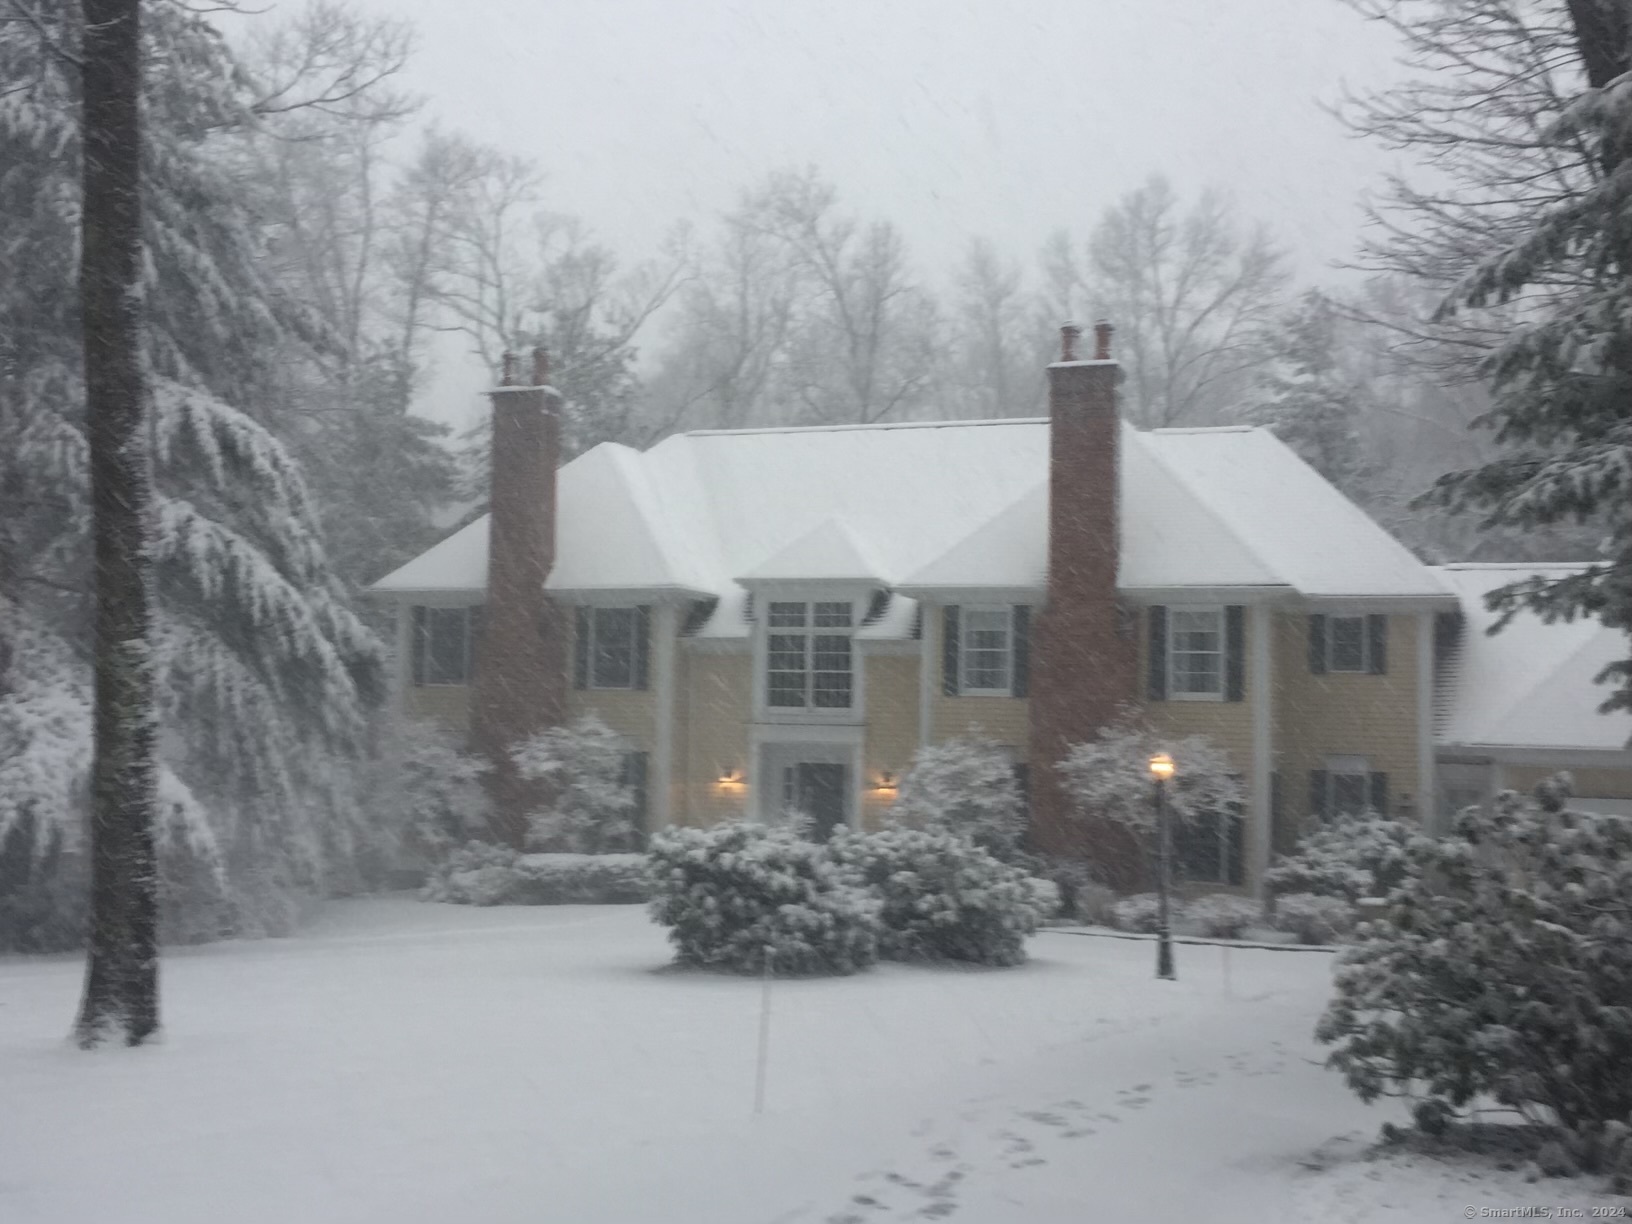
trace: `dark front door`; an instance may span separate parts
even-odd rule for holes
[[[801,763],[794,767],[794,807],[811,820],[811,836],[818,841],[826,841],[834,829],[846,823],[846,768],[843,764]]]

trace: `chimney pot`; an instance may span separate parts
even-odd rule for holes
[[[502,357],[500,386],[516,386],[517,362],[515,353],[506,350]]]
[[[1077,360],[1077,343],[1082,334],[1082,328],[1073,322],[1067,321],[1061,328],[1061,360],[1067,362]]]
[[[1101,320],[1095,324],[1095,360],[1109,360],[1111,355],[1111,338],[1114,330],[1109,321]]]
[[[532,354],[532,385],[540,387],[549,385],[549,361],[547,353],[543,345],[534,346]]]

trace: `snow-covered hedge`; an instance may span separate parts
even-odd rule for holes
[[[1127,896],[1116,901],[1111,907],[1112,924],[1119,930],[1142,933],[1153,933],[1157,931],[1159,919],[1159,898],[1154,892]],[[1170,925],[1176,925],[1183,914],[1183,902],[1177,897],[1171,897],[1169,908]]]
[[[1004,862],[1027,863],[1019,844],[1025,828],[1025,806],[1015,772],[1011,753],[996,742],[972,733],[918,749],[900,787],[899,797],[889,811],[892,825],[956,834],[970,840]]]
[[[1240,939],[1246,936],[1249,928],[1264,925],[1262,904],[1252,898],[1227,894],[1209,894],[1189,900],[1184,907],[1184,928],[1204,938]]]
[[[1024,939],[1059,907],[1056,885],[1000,861],[971,840],[943,831],[890,828],[876,833],[839,832],[829,841],[828,852],[850,880],[868,890],[879,901],[881,955],[895,960],[952,960],[994,965],[1014,965],[1025,960]]]
[[[586,715],[567,726],[550,727],[513,748],[512,754],[522,778],[545,783],[552,795],[549,804],[529,814],[528,844],[540,850],[592,854],[638,850],[642,837],[638,822],[636,790],[624,780],[627,742],[593,715]]]
[[[1278,930],[1290,933],[1304,944],[1329,944],[1341,942],[1351,936],[1356,923],[1356,908],[1341,897],[1307,893],[1294,893],[1276,897],[1272,925]]]
[[[679,962],[746,973],[764,972],[767,954],[777,974],[849,974],[873,964],[878,956],[878,901],[848,881],[822,845],[800,839],[791,829],[736,821],[706,829],[668,828],[653,837],[648,853],[652,919],[668,928]]]
[[[1308,831],[1294,854],[1281,859],[1265,873],[1265,887],[1273,894],[1310,894],[1343,898],[1352,902],[1364,897],[1384,897],[1405,878],[1408,868],[1407,847],[1423,830],[1414,822],[1392,819],[1367,810],[1364,814],[1335,816]]]
[[[1364,1100],[1401,1093],[1416,1098],[1418,1124],[1433,1130],[1476,1100],[1493,1100],[1576,1140],[1613,1121],[1625,1122],[1632,1104],[1632,900],[1632,817],[1569,811],[1563,778],[1538,788],[1536,801],[1506,793],[1488,814],[1471,808],[1458,818],[1455,835],[1438,842],[1421,836],[1406,845],[1405,878],[1379,913],[1358,927],[1358,941],[1338,962],[1333,1000],[1317,1027],[1317,1038],[1335,1047],[1328,1060]]]
[[[591,855],[579,854],[520,854],[506,847],[473,842],[450,856],[433,871],[421,894],[425,900],[482,906],[503,905],[603,904],[639,903],[648,899],[645,856],[632,853]]]

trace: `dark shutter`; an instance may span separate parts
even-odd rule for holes
[[[1387,657],[1388,619],[1386,615],[1373,614],[1366,617],[1369,653],[1369,673],[1376,675],[1387,674]]]
[[[1326,674],[1326,619],[1324,615],[1313,614],[1308,617],[1308,666],[1311,674]]]
[[[1225,845],[1224,881],[1231,885],[1243,885],[1245,876],[1245,840],[1246,822],[1242,805],[1237,803],[1231,805],[1226,822]]]
[[[1012,610],[1012,658],[1011,695],[1020,699],[1029,695],[1029,641],[1031,608],[1026,605],[1015,605]]]
[[[650,639],[652,619],[650,606],[641,605],[636,608],[633,649],[634,653],[633,666],[633,687],[637,690],[646,690],[649,686],[649,671]]]
[[[630,815],[630,820],[637,830],[637,847],[644,844],[648,823],[649,800],[648,789],[648,753],[640,751],[631,751],[624,754],[621,784],[633,790],[635,803]]]
[[[959,636],[959,606],[951,605],[943,609],[942,659],[943,663],[943,694],[956,697],[960,691],[959,660],[960,641]]]
[[[1011,766],[1015,788],[1024,812],[1029,816],[1031,809],[1031,796],[1029,763],[1017,763]]]
[[[427,609],[423,606],[416,605],[411,607],[410,651],[411,657],[412,681],[415,686],[421,686],[425,684],[427,637]]]
[[[1386,772],[1372,772],[1369,776],[1369,804],[1380,815],[1385,816],[1389,815],[1388,802],[1388,776]]]
[[[1167,608],[1163,606],[1151,606],[1148,611],[1148,697],[1152,700],[1165,700],[1167,696]]]
[[[478,660],[481,656],[481,638],[484,609],[482,605],[472,605],[467,612],[467,679],[475,679]]]
[[[574,660],[574,687],[581,690],[588,688],[589,676],[591,625],[592,609],[580,606],[575,609]]]
[[[1225,614],[1225,700],[1238,703],[1244,699],[1244,608],[1240,606],[1226,606]]]
[[[1326,770],[1311,770],[1309,776],[1309,814],[1319,820],[1324,820],[1328,814],[1328,776]]]

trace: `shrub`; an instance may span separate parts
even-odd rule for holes
[[[637,794],[625,781],[626,745],[623,739],[591,714],[567,726],[547,728],[511,751],[521,777],[546,783],[551,791],[551,802],[529,815],[529,843],[543,850],[596,854],[638,849],[642,834],[637,822]]]
[[[768,953],[773,971],[780,974],[847,974],[871,965],[878,957],[878,902],[846,879],[821,846],[801,839],[790,829],[737,821],[707,829],[667,829],[654,836],[648,854],[652,918],[667,927],[680,962],[744,973],[763,973]]]
[[[994,742],[973,734],[919,748],[901,785],[899,797],[890,810],[890,822],[904,827],[952,833],[965,837],[1004,862],[1016,862],[1024,857],[1019,844],[1025,829],[1025,807],[1009,752]]]
[[[462,751],[454,734],[431,720],[387,715],[379,726],[379,750],[365,767],[360,795],[365,814],[372,826],[393,833],[402,854],[391,863],[393,867],[404,858],[424,864],[490,833],[492,808],[482,780],[491,766],[481,757]]]
[[[971,840],[943,831],[890,828],[874,833],[837,832],[829,843],[829,854],[850,880],[870,891],[879,903],[880,951],[886,957],[903,960],[950,960],[993,965],[1016,965],[1025,959],[1024,939],[1059,906],[1056,886],[1000,861]]]
[[[1356,908],[1342,897],[1305,893],[1292,893],[1276,898],[1272,925],[1277,929],[1294,935],[1300,943],[1316,945],[1338,943],[1348,938],[1355,928]]]
[[[1404,880],[1407,872],[1407,846],[1423,832],[1414,822],[1391,819],[1369,811],[1356,815],[1339,815],[1311,829],[1300,843],[1296,853],[1280,860],[1265,873],[1265,887],[1273,894],[1306,893],[1355,901],[1363,897],[1384,897]]]
[[[1556,780],[1537,789],[1537,802],[1507,792],[1488,814],[1471,808],[1458,818],[1455,836],[1437,842],[1420,836],[1406,845],[1404,878],[1379,916],[1358,926],[1358,943],[1339,960],[1334,997],[1317,1028],[1317,1038],[1335,1047],[1328,1060],[1364,1100],[1394,1094],[1416,1097],[1418,1124],[1438,1126],[1477,1098],[1492,1098],[1542,1126],[1558,1127],[1573,1141],[1612,1120],[1626,1120],[1632,1099],[1632,957],[1632,817],[1566,811],[1567,790]]]
[[[1158,930],[1159,914],[1159,899],[1156,893],[1134,894],[1121,898],[1111,906],[1112,925],[1118,930],[1143,933],[1154,933]],[[1184,915],[1183,901],[1173,896],[1170,900],[1170,923],[1176,925]]]
[[[1101,881],[1095,868],[1081,860],[1058,858],[1043,863],[1042,876],[1056,885],[1060,899],[1057,913],[1059,917],[1082,923],[1110,926],[1114,924],[1112,909],[1118,897],[1115,891]]]
[[[519,854],[506,847],[473,843],[450,856],[434,870],[421,894],[423,899],[449,903],[479,905],[626,904],[648,901],[645,855],[631,853],[596,855],[566,854]]]
[[[1249,927],[1261,925],[1264,920],[1261,904],[1250,898],[1226,894],[1211,894],[1188,901],[1185,906],[1186,925],[1198,935],[1208,938],[1241,939]]]

